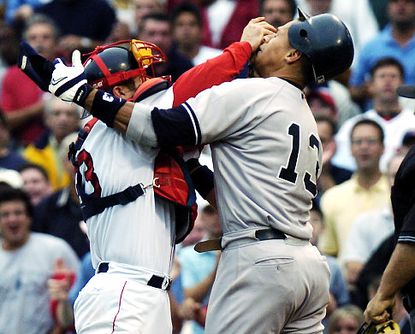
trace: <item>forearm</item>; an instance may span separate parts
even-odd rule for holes
[[[115,115],[114,121],[112,126],[121,133],[125,134],[127,130],[130,119],[133,111],[134,103],[130,102],[126,102],[118,111]],[[94,104],[94,100],[98,91],[97,89],[92,89],[92,90],[87,97],[85,101],[83,106],[86,110],[90,111],[92,115],[102,120],[101,114],[102,110],[94,110],[93,106]]]
[[[216,270],[214,270],[203,280],[198,284],[193,287],[184,289],[184,293],[186,298],[191,298],[196,302],[202,302],[209,292],[213,284],[216,274]]]
[[[4,114],[9,125],[11,130],[18,127],[32,120],[33,118],[42,114],[44,105],[41,101],[25,108],[19,109],[12,112],[8,112]]]
[[[415,244],[410,244],[398,243],[386,268],[379,287],[378,294],[385,299],[391,298],[404,286],[412,279],[415,277]]]
[[[73,307],[72,306],[69,302],[68,300],[64,301],[59,301],[57,306],[56,313],[57,320],[59,324],[60,325],[65,328],[67,328],[73,325],[74,321]]]

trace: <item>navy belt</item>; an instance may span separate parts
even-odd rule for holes
[[[267,240],[278,239],[285,239],[288,237],[284,233],[276,229],[272,228],[266,229],[255,230],[255,238],[261,241]],[[211,239],[199,242],[194,246],[195,250],[200,253],[208,251],[217,250],[221,250],[221,244],[222,238],[218,238],[216,239]]]
[[[287,238],[285,234],[282,232],[276,229],[271,228],[269,229],[262,229],[255,231],[255,237],[259,240],[264,241],[262,240],[281,239],[285,239]]]
[[[165,281],[165,277],[154,275],[152,275],[150,279],[147,283],[147,285],[156,288],[164,290],[169,290],[171,285],[171,284],[170,280],[167,286],[162,285]],[[109,263],[107,262],[101,262],[98,267],[97,273],[103,273],[108,272],[109,268]]]

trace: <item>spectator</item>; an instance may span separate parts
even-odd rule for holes
[[[218,256],[217,252],[209,252],[197,253],[191,245],[181,250],[179,257],[179,261],[181,266],[181,277],[184,290],[185,299],[184,303],[187,303],[186,308],[190,303],[194,313],[192,319],[199,320],[198,324],[195,320],[192,324],[192,334],[203,333],[204,317],[204,313],[203,306],[207,307],[211,288],[215,279]],[[201,221],[205,229],[206,233],[204,239],[212,239],[220,237],[222,232],[217,211],[212,206],[208,205],[201,210],[197,219]]]
[[[59,326],[64,329],[71,329],[74,325],[74,318],[73,305],[79,293],[89,280],[96,273],[92,266],[90,252],[88,252],[82,258],[79,270],[75,277],[74,285],[68,284],[71,280],[72,272],[68,267],[64,266],[61,268],[55,268],[55,271],[51,278],[47,282],[50,298],[55,301],[56,305],[54,309],[54,315]]]
[[[59,260],[64,262],[70,268],[76,272],[79,264],[76,255],[64,241],[55,237],[31,232],[30,227],[32,216],[32,208],[29,198],[23,191],[5,187],[0,192],[0,230],[1,234],[0,261],[0,289],[1,293],[0,304],[0,328],[3,333],[17,333],[34,334],[47,333],[53,328],[53,322],[49,308],[49,297],[46,283],[52,274],[55,263]]]
[[[33,230],[39,232],[50,234],[64,239],[74,250],[80,258],[89,251],[89,242],[85,232],[85,223],[83,219],[78,198],[75,189],[75,172],[71,163],[68,159],[68,146],[77,139],[77,133],[72,133],[63,139],[58,156],[61,160],[64,167],[70,178],[70,181],[68,186],[54,193],[47,197],[37,206],[33,222]]]
[[[353,170],[357,167],[350,153],[350,131],[353,125],[359,120],[367,118],[372,119],[381,125],[385,134],[385,151],[381,159],[380,166],[382,171],[386,171],[388,162],[391,157],[401,145],[403,137],[406,131],[415,129],[415,118],[413,114],[413,110],[405,109],[401,106],[396,90],[403,82],[404,74],[404,70],[400,62],[392,58],[382,58],[373,67],[371,73],[371,78],[368,87],[373,97],[373,108],[362,114],[354,117],[345,122],[336,135],[337,152],[333,159],[333,164],[346,169]]]
[[[352,305],[348,305],[343,307],[336,310],[330,317],[328,327],[328,334],[336,334],[340,333],[355,334],[357,333],[360,326],[364,322],[363,314],[362,310],[356,306]]]
[[[19,144],[25,146],[33,142],[44,132],[45,128],[42,116],[44,107],[42,99],[43,93],[32,80],[27,77],[15,64],[7,70],[3,78],[1,94],[1,107],[4,112],[13,137]],[[56,55],[56,47],[58,35],[58,31],[53,22],[45,16],[35,15],[28,21],[27,26],[23,34],[23,38],[41,55],[50,60],[54,59]]]
[[[189,59],[192,61],[193,65],[197,65],[222,53],[222,50],[217,49],[202,45],[201,46],[202,34],[202,20],[198,7],[192,4],[184,2],[178,5],[175,8],[171,18],[172,24],[173,38],[177,45],[178,51],[185,55]]]
[[[24,150],[23,155],[30,162],[41,165],[47,172],[53,190],[61,189],[69,185],[70,177],[68,173],[62,166],[62,161],[60,157],[59,152],[62,140],[69,134],[79,129],[79,122],[80,108],[76,105],[64,102],[51,95],[47,95],[45,105],[45,121],[49,130],[44,133],[35,143],[30,145]]]
[[[6,71],[9,67],[15,65],[18,59],[19,46],[19,42],[20,38],[17,31],[10,26],[5,23],[4,21],[0,20],[0,92],[1,89],[3,78]]]
[[[122,21],[117,21],[114,25],[112,29],[110,34],[104,43],[108,44],[120,41],[121,40],[127,40],[132,38],[132,35],[129,27],[128,24]]]
[[[159,12],[161,13],[165,13],[165,10],[161,2],[161,0],[135,0],[134,15],[134,27],[131,29],[135,30],[135,34],[138,36],[140,35],[140,31],[139,29],[141,26],[141,22],[143,18],[144,17],[151,13],[155,13]]]
[[[355,284],[364,265],[370,257],[383,241],[393,233],[394,229],[393,217],[390,202],[383,208],[368,212],[358,216],[354,221],[351,227],[349,235],[346,240],[344,258],[346,270],[346,278],[349,284]],[[399,153],[390,159],[387,176],[390,186],[393,186],[393,182],[397,171],[405,155]]]
[[[252,17],[253,18],[259,16],[259,0],[238,0],[234,1],[220,0],[214,0],[212,1],[202,1],[202,12],[204,32],[204,39],[202,43],[205,45],[216,48],[223,49],[230,45],[233,42],[238,41],[243,29]]]
[[[48,16],[56,22],[62,34],[58,44],[58,48],[64,57],[69,60],[73,50],[78,49],[85,51],[92,49],[96,46],[102,44],[107,39],[111,32],[112,28],[116,21],[116,16],[113,7],[105,0],[54,0],[37,8],[36,12],[44,14]]]
[[[318,134],[323,147],[322,164],[322,170],[318,182],[319,196],[330,188],[351,178],[352,173],[345,169],[333,165],[332,158],[336,151],[336,145],[334,137],[336,128],[335,122],[330,117],[321,115],[315,117],[317,125]]]
[[[379,162],[384,150],[384,134],[380,125],[373,120],[365,119],[359,121],[353,126],[350,137],[352,144],[351,146],[352,154],[356,161],[357,169],[351,179],[331,188],[324,193],[321,199],[321,207],[325,218],[326,226],[319,243],[321,250],[328,255],[337,256],[341,263],[344,250],[344,243],[349,234],[351,224],[358,215],[373,209],[385,207],[389,202],[390,190],[387,178],[381,172],[379,168]]]
[[[275,27],[281,26],[287,23],[293,19],[296,14],[296,10],[297,6],[295,0],[262,0],[261,3],[260,14],[266,18],[264,19]]]
[[[191,60],[179,53],[173,44],[169,20],[167,15],[162,13],[150,13],[142,18],[139,29],[140,33],[138,34],[139,39],[152,43],[160,47],[167,56],[168,61],[166,63],[158,64],[155,69],[156,71],[156,76],[160,76],[171,75],[172,80],[174,81],[182,74],[189,69],[193,67]]]
[[[8,0],[5,13],[5,19],[8,24],[12,24],[16,22],[22,22],[22,23],[26,21],[33,15],[34,9],[52,0]]]
[[[386,57],[393,57],[401,61],[405,70],[405,75],[404,82],[411,83],[415,83],[415,63],[413,60],[415,57],[415,2],[411,0],[388,0],[388,14],[390,22],[378,35],[364,45],[361,50],[359,58],[356,59],[356,65],[353,69],[350,80],[350,89],[353,99],[361,104],[366,104],[371,96],[367,84],[367,78],[371,70],[379,59]]]
[[[336,258],[327,255],[327,261],[330,271],[330,296],[326,311],[326,316],[323,320],[323,325],[327,328],[327,322],[329,317],[336,309],[349,303],[349,295],[340,266]],[[313,201],[313,205],[310,211],[310,222],[313,228],[313,234],[310,243],[316,246],[318,245],[318,240],[324,229],[324,218],[320,208],[316,201]]]
[[[307,101],[314,116],[317,117],[321,116],[325,117],[329,117],[336,125],[337,123],[338,116],[336,104],[327,87],[316,87],[316,88],[309,90],[306,95]]]
[[[8,169],[19,170],[26,162],[22,155],[12,148],[10,134],[7,122],[4,114],[0,111],[0,167]]]
[[[346,88],[336,80],[330,80],[322,85],[308,87],[307,92],[307,97],[314,114],[317,114],[321,113],[321,107],[326,107],[326,111],[331,110],[331,113],[325,113],[332,117],[339,128],[346,120],[360,113],[360,109],[351,99],[350,94]],[[320,111],[319,113],[316,112],[317,106]],[[314,105],[317,102],[321,102]]]
[[[199,4],[202,16],[203,28],[204,27],[202,44],[214,48],[223,49],[230,45],[233,42],[238,41],[243,29],[252,18],[259,16],[259,0],[236,0],[232,1],[224,0],[201,0],[203,1],[193,0],[194,3]],[[168,7],[169,11],[175,6],[184,0],[168,0]]]
[[[382,29],[389,23],[389,19],[387,13],[388,0],[370,0],[370,5],[378,23],[380,29]]]
[[[42,167],[38,165],[28,163],[21,167],[19,171],[21,176],[23,180],[23,189],[28,195],[31,201],[31,204],[35,207],[40,201],[46,197],[51,194],[52,190],[48,177],[46,170]]]

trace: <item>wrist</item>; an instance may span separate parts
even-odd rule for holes
[[[110,94],[100,90],[96,90],[95,97],[94,95],[92,105],[90,111],[93,116],[99,119],[105,123],[109,127],[113,127],[115,118],[119,110],[127,101],[121,98],[114,97]]]
[[[85,84],[80,87],[79,88],[75,94],[73,102],[82,107],[85,107],[87,97],[89,96],[93,89],[89,84]]]

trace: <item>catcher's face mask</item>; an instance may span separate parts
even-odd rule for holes
[[[109,91],[113,87],[134,78],[140,78],[142,82],[155,77],[155,70],[154,65],[168,61],[167,57],[160,48],[151,43],[135,39],[130,40],[124,40],[102,46],[98,46],[90,53],[85,55],[89,56],[84,64],[85,72],[88,82],[95,88],[101,89]],[[84,113],[82,117],[83,119],[90,113]],[[170,77],[163,77],[163,79],[170,80]]]
[[[84,64],[86,77],[89,83],[95,88],[107,89],[112,87],[129,79],[139,77],[144,81],[155,76],[154,64],[167,62],[167,57],[160,48],[153,44],[139,40],[133,39],[131,40],[124,40],[102,46],[97,46],[94,51],[85,55],[89,56]]]
[[[400,328],[398,324],[394,321],[390,320],[383,323],[378,324],[370,323],[371,324],[363,323],[362,325],[358,331],[357,334],[400,334]]]

